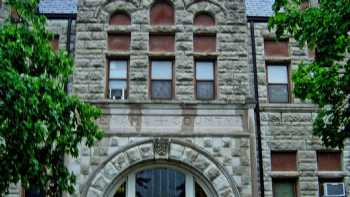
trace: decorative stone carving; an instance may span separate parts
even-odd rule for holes
[[[154,140],[153,144],[154,154],[156,158],[167,158],[169,153],[170,141],[170,139],[158,138]]]

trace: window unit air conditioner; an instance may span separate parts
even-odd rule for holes
[[[123,89],[109,89],[109,98],[113,100],[125,100],[126,98],[126,89],[122,88]]]
[[[345,187],[344,183],[324,183],[324,197],[345,197]]]

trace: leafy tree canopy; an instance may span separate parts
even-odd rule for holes
[[[0,167],[0,196],[5,195],[11,183],[20,183],[25,187],[34,186],[45,191],[47,196],[57,196],[60,191],[74,192],[75,176],[67,169],[62,161],[62,156],[66,154],[77,158],[79,153],[78,146],[83,143],[90,147],[94,142],[102,137],[102,133],[94,121],[101,115],[101,111],[97,108],[81,101],[76,97],[67,95],[64,87],[73,71],[73,60],[65,51],[54,52],[49,41],[54,36],[45,29],[45,17],[35,14],[39,0],[7,0],[8,6],[13,8],[18,12],[18,17],[13,18],[0,25]]]
[[[301,99],[308,99],[319,105],[320,109],[319,113],[314,122],[314,134],[320,137],[326,146],[343,148],[344,139],[350,138],[350,62],[348,53],[350,50],[350,0],[320,0],[319,5],[305,7],[307,2],[304,0],[276,0],[273,6],[275,14],[269,21],[269,27],[276,30],[277,37],[286,36],[292,36],[302,47],[307,45],[311,49],[316,49],[316,55],[314,61],[310,62],[302,62],[293,76],[293,80],[295,84],[294,94]]]

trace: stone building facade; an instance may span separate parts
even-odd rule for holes
[[[310,60],[313,54],[307,49],[300,49],[292,39],[275,42],[273,33],[268,31],[266,19],[271,15],[271,1],[248,0],[107,0],[54,0],[41,6],[40,12],[52,17],[62,14],[77,14],[68,33],[68,20],[63,18],[48,20],[48,28],[57,36],[60,49],[66,50],[69,43],[76,66],[69,92],[103,109],[103,116],[98,122],[105,132],[104,138],[92,149],[82,146],[79,158],[65,158],[66,165],[77,175],[76,193],[68,196],[137,196],[141,193],[149,194],[145,186],[161,193],[165,191],[170,193],[176,190],[171,184],[175,180],[168,177],[178,177],[182,182],[178,196],[239,197],[260,196],[262,188],[264,196],[295,196],[308,197],[323,196],[323,182],[344,182],[348,197],[350,185],[350,142],[346,143],[344,151],[330,150],[323,147],[319,139],[312,135],[312,121],[317,113],[317,106],[297,99],[291,93],[293,86],[289,78],[299,62]],[[287,80],[278,87],[287,89],[287,97],[284,92],[274,97],[274,84],[269,70],[271,65],[278,70],[271,69],[271,73],[282,73],[285,66]],[[18,196],[22,193],[19,185],[12,187],[10,196]],[[56,13],[50,7],[62,6],[60,10],[70,9],[69,13]],[[72,2],[76,3],[77,11],[66,6]],[[257,69],[257,87],[254,82],[254,65]],[[206,89],[204,97],[200,91],[201,83]],[[282,195],[279,190],[282,186],[289,194]],[[155,180],[149,183],[141,181],[151,177]],[[259,149],[258,135],[262,136]],[[258,88],[258,96],[254,92],[254,87]],[[263,159],[259,163],[260,150]],[[261,187],[259,176],[263,178]],[[260,119],[256,119],[258,111]],[[6,12],[0,12],[0,17]],[[119,91],[113,92],[113,87]],[[256,109],[258,101],[260,108]],[[253,43],[256,49],[252,50]]]

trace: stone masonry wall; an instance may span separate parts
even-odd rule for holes
[[[192,144],[200,149],[209,153],[225,167],[230,176],[232,176],[237,185],[239,185],[241,196],[251,196],[251,191],[250,162],[250,149],[248,140],[239,138],[235,139],[228,137],[187,137],[185,138],[171,138],[171,140],[180,140]],[[101,141],[98,146],[92,149],[83,148],[80,163],[81,166],[80,171],[81,174],[78,179],[81,184],[86,183],[90,175],[97,169],[100,164],[108,158],[108,156],[118,150],[123,148],[128,145],[145,140],[153,139],[151,137],[108,137]],[[138,160],[137,155],[139,154],[131,155],[127,153],[127,159],[130,161],[123,161],[130,164],[134,160]],[[80,190],[81,192],[85,190],[84,185],[81,185]],[[197,156],[193,155],[193,162],[195,162]],[[104,184],[103,187],[108,187],[108,184]],[[205,169],[203,169],[204,174]]]
[[[298,182],[298,191],[301,197],[312,197],[321,195],[319,192],[318,178],[343,178],[346,185],[346,188],[350,188],[350,176],[349,172],[350,166],[349,157],[350,144],[347,142],[342,155],[342,171],[331,172],[323,173],[317,170],[317,161],[316,152],[322,150],[330,150],[322,146],[320,139],[312,135],[312,121],[316,114],[315,108],[305,105],[293,106],[288,109],[284,106],[276,106],[262,105],[261,121],[262,139],[264,174],[265,192],[265,196],[272,196],[272,178],[279,178],[284,177],[297,178]],[[275,173],[271,172],[271,151],[297,151],[297,171],[294,173]],[[348,189],[347,190],[347,195],[350,194]]]
[[[193,52],[193,33],[217,33],[217,52],[211,54],[217,57],[218,98],[215,102],[245,103],[246,99],[251,96],[250,91],[248,61],[247,57],[246,32],[247,32],[245,10],[243,1],[218,0],[210,1],[173,0],[176,16],[175,15],[176,25],[165,27],[154,27],[149,24],[149,11],[153,1],[148,0],[138,1],[119,1],[108,3],[104,1],[95,1],[81,0],[79,6],[77,26],[76,53],[76,63],[77,67],[74,77],[73,93],[85,99],[105,99],[107,56],[129,56],[130,60],[129,77],[129,101],[148,101],[148,72],[149,56],[155,55],[148,51],[149,32],[171,32],[175,34],[176,47],[174,53],[169,53],[165,55],[175,57],[175,97],[172,102],[194,101],[194,57],[206,57],[210,54]],[[131,48],[129,52],[113,52],[107,50],[107,32],[131,32]],[[193,20],[194,14],[201,11],[206,11],[215,16],[217,23],[215,27],[193,27]],[[109,16],[117,10],[127,11],[131,16],[132,25],[127,26],[109,26],[108,21]]]
[[[62,19],[56,20],[52,19],[48,19],[47,22],[47,29],[51,32],[56,35],[59,35],[59,48],[62,50],[66,50],[67,41],[68,21],[67,19]],[[71,43],[70,49],[72,53],[73,57],[74,56],[75,44],[75,37],[76,31],[75,29],[76,25],[74,19],[72,22],[71,34],[71,38],[70,45]]]
[[[110,104],[94,103],[103,108],[104,115],[98,122],[105,131],[105,137],[94,147],[90,149],[85,147],[81,148],[80,157],[76,159],[68,158],[66,160],[67,165],[77,176],[76,196],[85,196],[84,191],[90,190],[89,181],[97,180],[98,174],[97,173],[114,154],[120,151],[125,152],[129,151],[124,149],[132,144],[147,140],[162,139],[166,139],[172,141],[177,140],[190,144],[198,150],[204,151],[206,154],[224,168],[227,173],[234,181],[240,196],[244,197],[253,196],[253,174],[252,163],[255,162],[255,156],[252,152],[252,144],[255,140],[253,118],[252,110],[232,105],[227,105],[211,106],[205,105],[179,106],[175,104]],[[92,186],[95,195],[99,196],[107,194],[101,193],[113,179],[109,178],[102,188]],[[133,161],[133,155],[128,155],[129,160]],[[124,170],[133,165],[128,165]],[[189,167],[193,167],[189,161]],[[195,155],[193,159],[198,158]]]
[[[0,4],[0,23],[2,23],[9,14],[9,10],[7,6],[6,7],[4,2],[3,1],[1,6]]]
[[[114,177],[99,172],[114,154],[125,149],[128,145],[145,140],[165,139],[181,141],[203,151],[229,174],[235,183],[230,185],[238,188],[238,193],[217,193],[221,196],[253,196],[255,182],[253,183],[255,155],[254,147],[255,129],[251,101],[252,93],[249,79],[251,70],[248,65],[245,6],[243,1],[219,0],[212,1],[178,0],[170,0],[175,10],[175,25],[169,26],[151,26],[149,22],[149,12],[153,1],[149,0],[110,1],[104,0],[80,0],[76,29],[76,46],[75,57],[76,69],[73,79],[73,93],[86,100],[103,108],[104,114],[99,123],[105,132],[105,136],[98,145],[90,149],[82,147],[80,157],[76,159],[67,158],[66,163],[78,177],[77,191],[76,196],[84,196],[86,191],[88,196],[100,196],[105,194],[104,190]],[[148,91],[149,75],[149,58],[154,56],[161,57],[175,57],[174,65],[175,97],[170,101],[150,100]],[[216,57],[217,63],[217,99],[212,101],[200,101],[194,99],[194,58],[204,58],[208,56]],[[129,90],[128,101],[113,101],[106,99],[106,92],[105,88],[107,83],[106,72],[109,57],[129,57]],[[175,51],[164,53],[149,52],[149,34],[156,32],[171,33],[175,35]],[[217,38],[217,48],[215,53],[198,53],[193,51],[193,33],[215,33]],[[108,33],[131,33],[130,51],[108,51],[107,46],[107,39]],[[194,15],[203,11],[208,12],[215,17],[217,24],[213,27],[197,27],[193,26]],[[116,11],[124,11],[131,15],[131,25],[123,26],[109,26],[109,16]],[[127,155],[127,162],[134,161],[134,151],[131,156]]]
[[[255,33],[257,64],[258,78],[259,100],[261,104],[261,125],[262,139],[263,161],[264,176],[265,196],[269,197],[273,195],[272,190],[272,178],[297,178],[298,192],[299,196],[306,197],[320,196],[319,191],[318,178],[343,178],[347,188],[350,188],[350,176],[349,171],[350,167],[349,156],[350,147],[348,141],[342,153],[342,171],[322,173],[317,170],[317,161],[316,152],[320,150],[330,150],[322,146],[320,139],[312,135],[312,122],[317,113],[317,108],[315,105],[299,100],[292,95],[291,103],[287,104],[269,104],[267,98],[266,63],[266,58],[264,52],[264,38],[273,38],[274,34],[269,31],[266,23],[255,23]],[[271,151],[297,151],[297,172],[277,173],[271,171]],[[310,57],[307,49],[300,49],[297,44],[293,39],[289,39],[289,58],[284,58],[283,61],[289,61],[290,71],[290,77],[300,61],[308,61]],[[348,196],[350,191],[347,189]],[[252,63],[250,57],[250,65]]]

